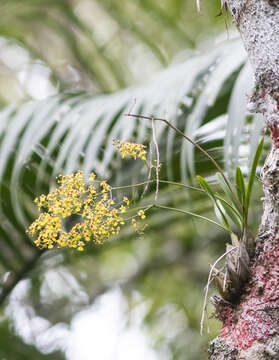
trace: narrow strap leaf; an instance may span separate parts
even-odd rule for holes
[[[208,218],[198,214],[190,212],[180,209],[170,207],[156,204],[154,204],[153,207],[155,208],[159,208],[163,209],[177,212],[192,216],[206,221],[226,231],[228,231],[228,229],[219,223],[214,221],[214,220]]]
[[[237,193],[239,201],[243,204],[245,203],[245,198],[246,192],[244,179],[243,174],[239,166],[236,169],[236,173],[235,177],[237,188]]]
[[[211,187],[206,180],[202,177],[198,175],[197,178],[198,182],[199,180],[200,185],[205,192],[212,198],[215,200],[215,196],[213,191]]]
[[[248,216],[248,212],[249,208],[250,200],[252,189],[253,186],[256,173],[257,166],[263,149],[264,143],[264,138],[262,138],[257,148],[253,161],[249,178],[247,189],[247,193],[245,198],[244,215],[245,222],[247,222]]]
[[[242,228],[242,220],[236,212],[234,208],[227,202],[223,199],[222,198],[218,198],[218,199],[221,203],[222,207],[224,208],[225,212],[234,224],[241,230]]]
[[[222,189],[227,197],[231,202],[234,207],[235,207],[237,211],[242,213],[242,211],[241,204],[236,201],[237,197],[236,196],[228,186],[221,175],[222,174],[216,173],[216,176],[219,183]]]
[[[220,206],[220,204],[217,199],[211,187],[208,183],[203,177],[199,176],[197,176],[197,178],[201,186],[207,194],[208,194],[215,204],[217,208],[220,213],[222,220],[224,224],[227,229],[227,231],[231,232],[229,222],[225,214]]]

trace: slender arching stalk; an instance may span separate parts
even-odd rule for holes
[[[152,207],[156,208],[163,209],[171,211],[173,211],[184,214],[196,217],[197,218],[204,220],[222,229],[222,230],[229,231],[227,228],[220,224],[216,222],[215,221],[200,215],[190,212],[180,209],[156,204],[152,204],[154,205]]]
[[[204,190],[198,188],[193,186],[188,185],[181,183],[165,180],[163,180],[159,179],[159,183],[164,183],[170,185],[184,187],[187,189],[188,189],[204,193]],[[150,180],[149,180],[139,183],[128,185],[113,187],[112,186],[112,190],[118,190],[131,188],[141,186],[148,184],[154,183],[157,181],[154,179]]]
[[[213,164],[216,168],[223,178],[226,184],[231,192],[233,197],[240,207],[241,209],[241,205],[237,197],[232,189],[230,184],[222,169],[213,157],[196,142],[183,133],[183,132],[176,127],[167,120],[162,118],[143,116],[145,115],[131,114],[129,113],[124,115],[126,116],[138,118],[149,120],[159,121],[163,122],[181,136],[189,142],[205,155]]]

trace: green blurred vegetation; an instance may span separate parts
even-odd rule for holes
[[[40,70],[50,83],[48,90],[52,93],[63,91],[81,91],[88,90],[99,93],[111,92],[149,79],[151,75],[168,65],[180,51],[194,48],[197,41],[217,34],[225,29],[224,18],[215,16],[219,13],[219,1],[203,2],[203,14],[197,14],[195,2],[180,0],[175,1],[135,0],[58,0],[2,0],[0,4],[1,19],[0,24],[1,49],[0,64],[0,96],[3,103],[25,100],[39,95],[30,90],[30,83],[35,72]],[[21,75],[24,70],[28,75]]]
[[[214,44],[227,36],[224,16],[215,17],[220,11],[220,1],[202,1],[202,14],[198,14],[194,0],[32,0],[0,0],[0,99],[3,110],[0,114],[0,245],[1,316],[0,329],[0,358],[9,360],[36,359],[82,359],[69,353],[75,321],[82,312],[100,308],[103,296],[115,291],[123,297],[127,308],[122,315],[124,328],[132,327],[135,312],[142,308],[137,328],[144,333],[148,346],[156,351],[158,360],[192,360],[205,359],[208,340],[217,334],[220,326],[216,320],[209,319],[210,333],[200,338],[199,327],[204,292],[209,266],[224,250],[228,235],[212,226],[182,215],[153,210],[148,218],[144,239],[136,236],[130,228],[125,228],[119,237],[101,246],[89,246],[82,254],[69,250],[37,251],[23,231],[36,215],[31,201],[34,197],[53,188],[56,174],[80,169],[93,170],[117,184],[126,184],[147,178],[135,162],[122,162],[111,146],[112,137],[128,138],[148,144],[151,138],[151,126],[138,121],[131,123],[121,115],[131,107],[131,98],[138,98],[134,111],[148,115],[163,115],[168,104],[172,110],[172,119],[178,127],[199,141],[229,171],[239,162],[246,175],[261,128],[260,120],[252,121],[246,115],[241,102],[244,97],[233,95],[236,84],[246,84],[245,55],[237,41],[228,42],[214,50]],[[191,149],[169,131],[158,126],[161,160],[163,164],[161,178],[195,183],[195,171],[214,183],[212,166],[200,153]],[[163,204],[178,207],[213,218],[214,214],[210,201],[204,194],[185,190],[175,186],[161,185],[159,199]],[[260,213],[260,181],[254,193],[251,217],[255,233]],[[229,108],[238,98],[237,107],[242,114],[235,114]],[[143,201],[153,201],[154,185]],[[227,141],[233,149],[228,162],[225,153],[229,147]],[[131,194],[139,202],[141,190]],[[190,79],[187,87],[180,79],[184,77]],[[236,137],[233,126],[241,130]],[[228,115],[232,125],[228,131]]]

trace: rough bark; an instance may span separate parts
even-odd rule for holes
[[[265,197],[264,198],[262,222],[256,242],[255,253],[250,262],[250,275],[239,297],[232,302],[220,300],[217,306],[217,315],[223,324],[220,336],[211,342],[209,351],[211,360],[256,360],[279,359],[279,220],[279,0],[226,0],[226,4],[232,14],[235,23],[241,35],[251,63],[254,70],[255,84],[255,89],[248,105],[250,111],[262,113],[265,117],[266,123],[273,140],[273,147],[265,162],[262,173],[263,184]]]

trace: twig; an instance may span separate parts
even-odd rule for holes
[[[211,268],[210,273],[209,271],[208,279],[205,292],[203,308],[201,320],[200,325],[200,333],[202,336],[203,332],[204,319],[206,312],[207,304],[207,300],[209,288],[210,283],[213,271],[214,271],[215,267],[218,263],[220,261],[228,254],[232,251],[238,248],[238,246],[236,246],[227,251],[223,254],[216,260]]]
[[[159,178],[159,183],[165,183],[171,185],[179,186],[184,187],[188,189],[193,190],[204,193],[205,191],[202,189],[198,188],[188,185],[181,183],[165,180],[160,180]]]
[[[153,119],[152,122],[152,126],[153,142],[155,147],[156,153],[156,186],[155,197],[155,201],[157,201],[158,194],[159,190],[159,175],[160,159],[159,148],[156,139],[155,124]]]
[[[149,182],[151,181],[152,169],[152,163],[153,153],[152,144],[150,141],[149,150],[150,148],[149,155],[149,165],[146,165],[149,167],[148,176],[147,180],[146,185],[143,192],[141,196],[141,200],[144,197],[147,191],[149,186]]]
[[[134,98],[133,102],[129,110],[129,114],[131,114],[133,109],[134,109],[134,108],[136,104],[136,98]]]
[[[159,183],[162,183],[170,185],[184,187],[184,188],[204,193],[204,190],[188,185],[183,184],[181,183],[164,180],[160,180],[159,178]],[[130,185],[126,185],[114,187],[112,187],[112,190],[118,190],[127,188],[131,188],[141,186],[152,183],[154,183],[156,180],[151,179],[143,182]]]
[[[163,122],[172,129],[178,134],[184,138],[194,146],[200,151],[211,161],[223,178],[226,184],[231,192],[233,197],[240,207],[241,209],[241,205],[237,197],[233,191],[230,184],[223,171],[219,165],[213,157],[196,142],[183,133],[183,132],[176,127],[167,120],[162,118],[150,117],[136,114],[132,114],[131,113],[127,114],[123,115],[126,116],[145,119],[150,121],[154,120],[155,121],[159,121]]]

